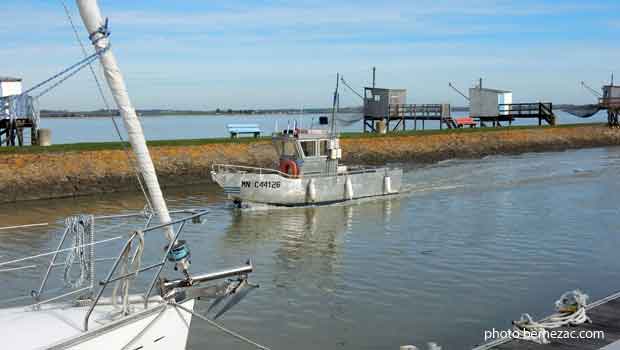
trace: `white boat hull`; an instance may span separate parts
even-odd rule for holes
[[[267,174],[221,171],[211,171],[212,179],[221,186],[229,197],[238,204],[251,203],[257,203],[280,206],[323,205],[370,197],[393,195],[400,191],[402,175],[402,169],[379,168],[365,171],[326,176],[317,176],[294,178],[276,174]]]
[[[191,319],[191,314],[170,305],[152,306],[145,311],[140,311],[113,321],[108,317],[117,310],[110,306],[98,306],[90,317],[89,331],[83,332],[83,322],[88,308],[62,305],[48,305],[37,312],[23,307],[0,310],[0,324],[3,346],[9,349],[33,349],[112,350],[119,349],[136,350],[185,350],[188,337]],[[194,299],[181,304],[186,308],[193,309]]]

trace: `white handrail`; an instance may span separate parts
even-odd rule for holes
[[[226,170],[230,169],[237,170],[248,170],[258,172],[258,174],[263,174],[263,173],[279,175],[287,178],[296,179],[302,178],[305,176],[301,175],[296,176],[281,172],[281,171],[274,169],[258,167],[237,165],[221,164],[213,164],[211,169],[215,172],[219,172],[222,170]],[[384,168],[372,167],[366,167],[360,169],[356,171],[347,171],[342,173],[334,174],[337,176],[341,176],[364,173],[371,172],[375,172],[378,170]],[[319,174],[316,175],[311,176],[313,177],[335,176],[330,174]]]

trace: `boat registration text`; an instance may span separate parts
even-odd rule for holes
[[[241,187],[244,188],[258,188],[273,189],[277,189],[281,187],[281,182],[279,181],[242,181],[241,183]]]

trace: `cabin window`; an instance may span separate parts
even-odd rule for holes
[[[287,156],[294,157],[298,156],[297,155],[295,144],[294,142],[290,142],[286,141],[284,142],[283,143],[283,150],[282,155]]]
[[[302,149],[305,156],[306,157],[312,157],[316,156],[316,141],[301,141],[300,144]]]
[[[319,155],[322,156],[327,156],[328,142],[328,140],[320,140],[319,143]]]
[[[296,146],[295,148],[295,143],[291,141],[279,140],[274,140],[274,142],[273,143],[277,153],[282,156],[292,157],[296,157],[297,153]]]

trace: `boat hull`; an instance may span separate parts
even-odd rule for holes
[[[322,205],[372,197],[393,195],[400,192],[402,175],[402,169],[378,168],[364,171],[334,175],[309,176],[296,178],[284,176],[280,174],[265,174],[218,171],[211,171],[212,178],[223,188],[225,193],[237,204],[257,203],[278,206],[291,206]]]
[[[112,307],[97,307],[91,318],[91,329],[86,332],[82,331],[84,317],[89,307],[80,307],[47,305],[42,310],[34,311],[22,307],[0,310],[0,322],[5,336],[3,342],[7,348],[32,349],[70,349],[75,350],[126,349],[157,350],[185,350],[191,321],[191,314],[169,305],[163,305],[138,312],[115,321],[108,321],[107,314],[117,311]],[[188,309],[193,309],[195,300],[188,300],[181,304]]]

